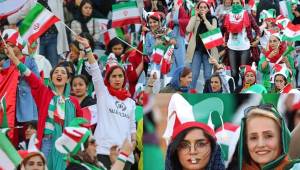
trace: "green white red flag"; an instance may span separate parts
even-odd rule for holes
[[[123,2],[116,4],[115,3],[112,7],[112,27],[121,27],[125,25],[136,24],[140,24],[141,22],[141,16],[136,2],[132,1],[128,1],[130,2]]]
[[[19,164],[20,164],[22,160],[20,156],[14,147],[4,133],[0,132],[0,159],[0,170],[11,170],[16,169]]]
[[[217,28],[215,29],[202,34],[200,34],[200,36],[204,45],[207,48],[205,49],[210,49],[223,44],[224,42],[224,41],[220,28]]]
[[[123,39],[124,39],[124,34],[121,28],[112,28],[108,30],[106,30],[108,31],[104,33],[104,44],[107,46],[111,40],[117,37]]]
[[[289,22],[283,32],[283,35],[282,40],[285,41],[300,41],[300,24],[295,25],[290,22]]]
[[[19,28],[19,31],[21,36],[24,40],[29,42],[30,44],[36,40],[54,24],[59,21],[61,20],[58,18],[51,12],[42,5],[38,3],[28,12],[28,14],[27,15],[22,22]]]

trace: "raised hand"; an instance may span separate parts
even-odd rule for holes
[[[77,41],[81,44],[86,48],[89,48],[90,47],[89,42],[87,39],[80,36],[78,36],[76,37],[76,41]]]

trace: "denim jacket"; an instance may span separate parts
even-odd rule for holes
[[[25,122],[38,119],[38,114],[36,105],[31,93],[30,87],[29,86],[25,80],[25,76],[24,75],[20,75],[17,90],[16,109],[16,113],[17,121],[20,122]],[[35,62],[33,57],[27,56],[26,56],[24,64],[37,76],[39,77],[39,73],[37,65]],[[10,65],[10,60],[6,60],[4,64],[4,68],[8,68]]]

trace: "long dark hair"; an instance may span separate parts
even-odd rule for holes
[[[204,136],[209,139],[211,148],[211,152],[212,150],[213,152],[216,145],[216,141],[202,129],[197,127],[192,127],[184,130],[179,134],[177,136],[169,145],[167,150],[166,165],[166,170],[182,170],[183,167],[182,166],[179,160],[177,152],[177,149],[180,143],[191,130],[195,129],[199,129],[203,130]]]

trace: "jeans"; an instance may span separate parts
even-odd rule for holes
[[[45,34],[44,36],[40,37],[40,46],[39,53],[44,56],[48,59],[52,66],[53,67],[57,65],[60,58],[57,51],[57,40],[58,34]]]
[[[239,51],[228,49],[229,62],[231,67],[231,72],[232,76],[234,79],[236,87],[238,86],[239,78],[239,66],[248,64],[250,56],[250,50],[245,50]]]
[[[201,68],[201,63],[203,64],[204,76],[205,81],[204,82],[209,79],[212,73],[212,64],[209,63],[209,58],[208,54],[205,54],[197,50],[198,51],[195,51],[192,61],[192,67],[191,65],[192,73],[192,79],[191,88],[196,88],[198,77],[199,79],[199,76]]]
[[[44,155],[47,160],[49,155],[49,154],[52,148],[52,138],[46,137],[48,138],[44,137],[42,140],[42,145],[41,150]]]

